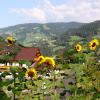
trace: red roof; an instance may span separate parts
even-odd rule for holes
[[[19,50],[19,53],[16,55],[14,60],[17,61],[22,60],[26,60],[33,61],[34,58],[38,52],[39,52],[41,51],[37,48],[31,47],[24,47],[26,48],[22,48],[20,52]]]

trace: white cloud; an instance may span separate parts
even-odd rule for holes
[[[37,21],[42,21],[40,22],[49,21],[49,22],[52,21],[78,21],[87,22],[88,20],[88,22],[96,20],[100,20],[100,0],[73,0],[70,4],[66,3],[65,3],[61,5],[53,5],[51,1],[49,0],[43,0],[42,4],[40,5],[37,6],[39,7],[35,7],[30,9],[20,8],[22,9],[13,9],[13,13],[14,12],[21,14],[24,14],[25,16],[29,16],[28,17],[37,19]]]
[[[40,21],[45,21],[46,20],[46,16],[44,11],[38,8],[33,8],[29,9],[21,8],[22,9],[15,8],[17,9],[12,9],[11,13],[12,12],[16,12],[14,13],[22,14],[26,16],[30,19],[34,19],[33,18]]]

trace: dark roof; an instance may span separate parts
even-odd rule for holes
[[[25,60],[33,61],[34,58],[38,52],[39,52],[41,51],[37,48],[31,47],[23,47],[25,48],[21,48],[21,49],[17,55],[16,55],[14,60],[16,61]]]

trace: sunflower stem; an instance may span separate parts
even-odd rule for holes
[[[56,82],[55,84],[56,79],[55,70],[54,71],[54,80],[53,78],[54,84],[54,94],[56,97]]]
[[[14,74],[14,95],[13,100],[17,100],[15,98],[15,81],[16,83],[15,76],[15,71]]]

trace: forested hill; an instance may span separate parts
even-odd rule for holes
[[[49,23],[41,24],[35,23],[21,24],[13,26],[10,26],[5,28],[1,28],[0,31],[2,34],[3,35],[7,33],[8,32],[13,32],[17,34],[21,34],[19,35],[29,33],[31,32],[35,32],[34,33],[38,32],[42,33],[47,34],[51,33],[56,34],[62,33],[66,31],[71,28],[79,28],[82,24],[83,26],[83,23],[73,22],[66,23],[60,22],[62,23],[58,22],[60,23]]]
[[[97,21],[96,21],[86,24],[82,25],[80,28],[74,29],[70,29],[65,33],[69,33],[68,32],[72,34],[75,34],[80,36],[85,37],[89,35],[96,35],[100,36],[100,20]]]

